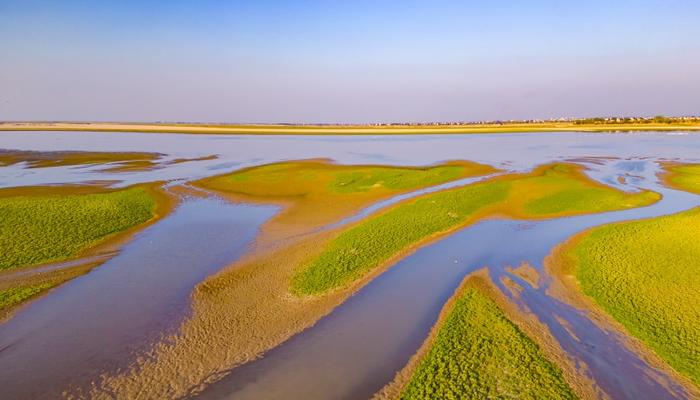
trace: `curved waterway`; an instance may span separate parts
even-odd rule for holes
[[[499,278],[506,275],[522,284],[524,289],[517,301],[527,306],[550,330],[565,351],[584,363],[601,389],[614,399],[687,399],[687,394],[669,377],[654,369],[625,346],[623,338],[594,324],[584,313],[546,294],[548,284],[535,289],[506,271],[506,267],[528,262],[544,276],[543,260],[555,245],[580,231],[606,223],[671,214],[700,205],[700,196],[663,188],[653,182],[657,170],[654,163],[646,161],[608,163],[594,174],[606,181],[614,170],[627,175],[631,166],[638,173],[633,183],[657,191],[664,196],[660,202],[648,207],[615,212],[540,221],[487,220],[462,230],[419,250],[396,264],[314,326],[267,353],[263,358],[235,369],[224,379],[210,386],[198,396],[205,399],[350,399],[369,398],[391,380],[421,345],[437,318],[442,307],[466,275],[482,267],[488,267],[493,279],[507,293]]]
[[[656,165],[651,160],[700,161],[700,135],[653,133],[622,134],[556,133],[479,135],[282,137],[166,134],[67,132],[0,132],[0,148],[37,151],[152,151],[163,154],[164,160],[194,159],[183,163],[168,163],[149,171],[104,172],[105,165],[28,168],[22,164],[0,167],[0,187],[109,181],[116,187],[142,182],[167,181],[175,185],[249,166],[285,160],[327,158],[345,164],[429,165],[448,160],[468,160],[486,163],[511,171],[525,171],[546,162],[571,160],[589,165],[592,178],[628,191],[644,186],[663,193],[663,201],[648,208],[539,222],[490,220],[471,226],[419,250],[392,267],[311,328],[269,352],[259,360],[236,369],[201,395],[206,398],[367,398],[390,381],[422,343],[441,308],[465,275],[486,265],[497,282],[506,274],[526,288],[516,300],[533,311],[550,329],[564,350],[585,363],[592,377],[615,399],[648,399],[683,398],[685,394],[667,377],[659,374],[622,344],[624,339],[598,328],[582,313],[546,294],[546,287],[532,288],[504,269],[527,261],[542,272],[542,260],[553,246],[581,230],[605,223],[672,213],[700,204],[699,197],[662,188],[655,184]],[[232,204],[207,196],[183,198],[175,212],[139,233],[115,255],[89,273],[64,284],[20,310],[0,327],[0,399],[57,398],[64,389],[80,396],[80,390],[99,383],[99,376],[127,368],[155,342],[175,330],[188,315],[190,294],[195,285],[241,257],[263,223],[275,213],[275,207]],[[406,198],[479,180],[472,178],[398,196],[378,203],[327,228],[353,222]],[[73,263],[47,264],[46,269],[65,268]]]
[[[57,398],[64,389],[87,387],[103,373],[127,367],[134,357],[163,335],[173,331],[187,314],[190,293],[198,282],[236,260],[254,239],[260,225],[277,212],[275,207],[234,204],[212,197],[207,198],[189,197],[184,199],[172,214],[136,235],[118,254],[86,275],[71,280],[24,308],[14,317],[0,326],[0,398],[7,399]]]

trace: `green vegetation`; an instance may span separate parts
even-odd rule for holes
[[[594,229],[582,237],[569,254],[582,290],[634,336],[642,340],[675,369],[691,378],[696,384],[700,384],[700,271],[700,242],[697,237],[700,224],[700,208],[678,214],[645,220],[605,226]]]
[[[372,167],[357,168],[350,171],[338,173],[330,185],[331,191],[339,193],[346,193],[366,192],[380,185],[389,190],[400,191],[439,184],[458,179],[464,176],[467,169],[464,165],[448,165],[420,168]]]
[[[511,321],[493,300],[478,288],[468,286],[461,292],[452,309],[443,321],[431,346],[417,367],[400,397],[402,399],[480,399],[503,398],[534,399],[573,399],[577,397],[564,379],[561,369],[549,361],[539,346]]]
[[[524,205],[524,211],[526,215],[535,216],[544,216],[554,214],[589,213],[601,212],[623,208],[636,207],[651,204],[660,198],[657,193],[647,191],[632,196],[628,193],[614,190],[602,186],[579,184],[571,179],[567,174],[566,170],[560,171],[552,170],[545,174],[545,179],[540,179],[538,183],[534,181],[523,187],[531,186],[527,190],[537,190],[541,195],[528,201]]]
[[[434,166],[418,167],[359,165],[340,165],[321,160],[307,160],[276,163],[245,169],[230,174],[199,180],[196,185],[253,201],[281,202],[289,207],[274,218],[274,222],[288,227],[292,226],[305,228],[326,224],[345,216],[381,199],[404,192],[463,178],[484,175],[496,172],[495,168],[485,165],[468,162],[452,162]]]
[[[673,187],[691,192],[700,194],[700,164],[676,164],[665,166],[668,172],[665,177],[668,184]]]
[[[147,188],[139,186],[125,189],[101,193],[83,194],[49,195],[42,189],[37,191],[39,195],[20,195],[0,196],[0,270],[4,270],[69,258],[102,241],[111,235],[145,222],[154,216],[155,208],[155,199]]]
[[[292,290],[300,294],[318,294],[330,289],[340,287],[363,276],[403,250],[429,237],[468,224],[483,216],[504,214],[519,218],[539,218],[614,210],[651,204],[659,199],[659,195],[651,192],[625,193],[588,179],[577,166],[566,164],[555,164],[542,167],[528,175],[515,175],[426,195],[394,207],[378,215],[368,218],[337,236],[320,255],[298,271],[293,279]]]
[[[456,179],[496,172],[494,168],[484,165],[466,162],[457,162],[425,167],[412,167],[361,165],[344,165],[334,164],[324,161],[309,160],[274,163],[245,169],[229,174],[205,179],[198,182],[206,187],[226,192],[261,197],[313,197],[317,202],[330,195],[360,194],[370,192],[392,192],[408,190],[444,183]]]
[[[669,117],[661,115],[658,115],[652,118],[636,117],[604,117],[586,118],[574,120],[573,123],[577,125],[610,125],[633,124],[696,124],[700,123],[700,118],[696,117]]]
[[[53,286],[51,283],[42,283],[42,284],[30,286],[23,286],[6,289],[0,291],[0,312],[11,307],[15,306],[28,299]]]
[[[371,217],[360,224],[340,234],[310,265],[295,276],[293,283],[295,291],[305,294],[313,294],[337,287],[360,277],[401,250],[422,239],[438,232],[447,230],[465,222],[476,212],[496,202],[504,200],[508,193],[508,185],[505,181],[492,184],[468,186],[462,189],[442,192],[397,207],[375,217]]]

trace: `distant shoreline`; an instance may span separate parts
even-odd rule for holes
[[[649,122],[621,123],[577,123],[572,121],[560,122],[528,122],[480,123],[456,125],[447,124],[405,125],[248,125],[153,123],[89,123],[67,122],[0,122],[0,131],[69,131],[114,132],[171,133],[196,134],[266,135],[399,135],[432,134],[460,134],[550,132],[624,132],[647,131],[700,131],[700,121],[663,123]]]

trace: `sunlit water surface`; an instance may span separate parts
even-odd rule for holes
[[[646,187],[661,192],[665,199],[650,207],[626,211],[537,222],[497,220],[483,221],[423,248],[393,266],[323,320],[256,361],[237,369],[202,394],[206,398],[367,398],[392,379],[421,344],[444,303],[467,273],[486,265],[496,279],[507,273],[504,268],[528,261],[542,272],[542,260],[555,245],[583,229],[609,222],[668,214],[699,205],[698,197],[660,187],[656,181],[657,161],[700,161],[700,135],[655,133],[619,134],[554,133],[479,135],[304,137],[61,132],[0,132],[0,149],[44,151],[150,151],[164,154],[165,160],[217,155],[217,159],[169,165],[152,171],[115,173],[102,171],[103,165],[28,169],[21,164],[0,168],[0,187],[115,180],[115,186],[159,180],[170,181],[172,185],[249,166],[282,160],[328,158],[340,163],[375,163],[420,166],[458,158],[486,163],[511,171],[524,171],[546,162],[568,160],[586,165],[592,178],[628,191]],[[7,398],[52,398],[70,385],[83,387],[103,373],[125,369],[134,358],[164,334],[171,333],[187,315],[189,295],[195,284],[239,258],[252,242],[260,226],[276,212],[276,208],[230,203],[212,198],[185,198],[173,214],[138,234],[118,254],[88,274],[68,282],[22,310],[0,328],[0,387]],[[646,363],[622,345],[620,338],[595,326],[583,313],[546,295],[546,286],[536,289],[520,281],[526,289],[518,300],[548,326],[564,350],[582,360],[602,389],[616,398],[643,399],[684,398],[685,394],[666,376],[650,380]],[[433,188],[389,199],[334,225],[348,223],[402,199],[429,191]],[[558,321],[565,320],[578,341]]]

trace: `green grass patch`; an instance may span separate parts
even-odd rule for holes
[[[659,194],[649,191],[630,194],[599,183],[580,175],[576,166],[569,164],[557,164],[543,170],[541,175],[518,180],[513,195],[523,197],[523,212],[526,217],[542,217],[602,212],[643,206],[651,204],[657,201],[661,198]]]
[[[501,399],[506,398],[529,399],[573,399],[577,397],[564,379],[561,369],[549,361],[538,345],[514,324],[507,317],[497,304],[477,288],[467,287],[460,295],[439,329],[432,345],[420,362],[401,395],[400,399]]]
[[[581,171],[579,167],[567,164],[555,164],[542,167],[531,174],[511,176],[426,195],[391,208],[387,211],[367,219],[353,226],[336,237],[320,255],[298,270],[292,281],[292,290],[299,294],[317,294],[346,284],[360,278],[398,253],[428,237],[468,224],[479,215],[504,214],[524,218],[540,218],[615,210],[651,204],[659,199],[659,195],[651,192],[625,193],[590,180]]]
[[[156,202],[151,193],[145,188],[140,186],[121,190],[90,194],[54,196],[50,195],[33,195],[0,197],[0,270],[5,270],[69,258],[102,241],[111,235],[148,221],[154,214]]]
[[[331,191],[342,193],[352,193],[368,191],[378,186],[382,186],[390,190],[401,191],[426,186],[430,186],[458,179],[464,176],[465,167],[457,165],[445,165],[433,167],[417,169],[382,167],[368,167],[358,170],[338,173],[330,185]]]
[[[677,165],[672,165],[667,167],[668,174],[667,177],[667,181],[673,187],[691,192],[700,194],[700,164],[681,164]]]
[[[700,384],[700,242],[697,235],[700,224],[700,208],[678,214],[645,220],[599,227],[586,234],[570,253],[574,260],[575,272],[584,293],[592,298],[610,315],[619,322],[634,336],[642,340],[675,369],[691,378],[696,384]]]
[[[293,197],[316,198],[341,195],[364,194],[368,192],[397,192],[435,185],[466,177],[482,175],[495,172],[495,168],[485,165],[466,162],[458,162],[426,167],[381,166],[369,165],[344,165],[334,164],[324,161],[309,160],[275,163],[244,169],[230,174],[208,178],[200,181],[203,186],[221,191],[246,195],[265,197]]]
[[[15,287],[0,291],[0,311],[4,310],[17,305],[26,300],[54,286],[54,283],[43,283],[38,285]]]
[[[296,291],[306,294],[316,294],[342,285],[360,277],[404,248],[430,235],[446,230],[463,223],[475,212],[493,203],[504,200],[508,196],[509,183],[502,181],[494,184],[468,186],[462,189],[437,193],[394,208],[389,211],[368,219],[362,223],[340,234],[318,258],[294,277],[293,286]]]

